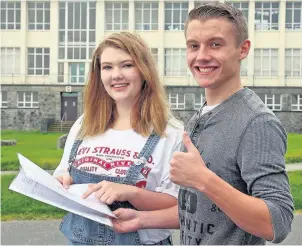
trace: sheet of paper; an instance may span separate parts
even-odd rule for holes
[[[111,221],[108,217],[101,213],[95,210],[88,208],[69,199],[44,186],[36,181],[26,176],[26,174],[23,168],[21,168],[19,173],[8,188],[12,190],[22,194],[40,201],[73,213],[90,219],[98,222],[112,227]]]
[[[65,189],[57,179],[26,158],[22,155],[18,153],[19,162],[23,169],[26,176],[27,177],[33,180],[63,196],[73,201],[89,208],[100,212],[111,217],[115,217],[111,210],[106,204],[102,203],[98,200],[94,199],[92,195],[86,199],[82,199],[79,193],[80,191],[76,192],[76,194],[74,190],[82,186],[76,186],[73,188],[73,193]]]

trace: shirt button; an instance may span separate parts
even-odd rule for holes
[[[195,137],[199,136],[197,135],[199,134],[195,132],[193,135]]]

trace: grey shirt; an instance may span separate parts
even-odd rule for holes
[[[207,167],[228,183],[241,192],[264,200],[268,206],[272,221],[274,234],[274,238],[272,242],[277,243],[282,241],[290,231],[293,217],[293,203],[287,175],[285,170],[286,132],[277,117],[267,108],[256,94],[248,88],[239,91],[209,112],[201,116],[201,110],[196,113],[188,123],[186,131],[190,134],[192,141],[199,151]],[[250,234],[240,228],[228,217],[207,196],[195,189],[181,187],[179,194],[179,212],[181,244],[265,244],[265,240]]]

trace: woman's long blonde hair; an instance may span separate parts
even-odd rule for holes
[[[114,124],[114,115],[115,105],[114,101],[108,94],[105,89],[101,80],[101,71],[100,67],[101,61],[101,55],[105,48],[110,47],[123,50],[131,56],[143,79],[142,84],[142,89],[141,94],[132,111],[131,118],[131,125],[135,132],[147,137],[153,129],[159,136],[164,136],[170,113],[164,89],[159,78],[155,62],[149,49],[143,40],[138,36],[125,31],[120,33],[115,33],[106,38],[97,48],[94,52],[91,64],[89,78],[84,91],[84,113],[82,126],[78,136],[82,138],[99,134],[104,132]]]

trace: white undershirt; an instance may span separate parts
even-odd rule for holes
[[[202,108],[202,112],[201,115],[205,114],[212,110],[217,106],[220,104],[216,104],[218,105],[209,106],[205,106]]]

